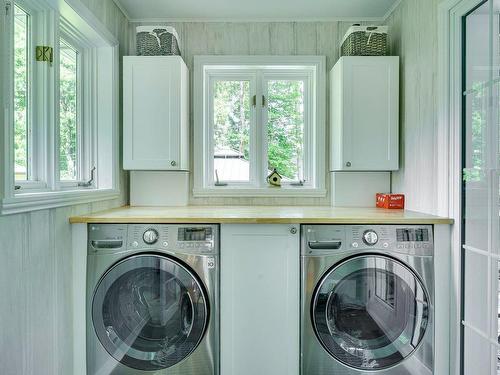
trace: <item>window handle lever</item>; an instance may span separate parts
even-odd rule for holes
[[[94,181],[94,173],[96,169],[95,165],[91,170],[91,175],[90,179],[86,182],[82,182],[78,183],[77,187],[88,187],[92,186],[92,185]]]

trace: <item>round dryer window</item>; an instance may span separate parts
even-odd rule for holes
[[[373,371],[395,366],[413,353],[418,347],[424,336],[429,320],[429,299],[427,293],[420,280],[410,269],[398,261],[389,257],[374,255],[365,255],[346,260],[328,271],[321,280],[313,296],[312,315],[313,324],[316,334],[322,345],[333,357],[347,366],[360,370]]]
[[[165,256],[146,254],[132,256],[121,261],[108,270],[99,282],[95,291],[92,306],[92,317],[95,331],[101,343],[109,354],[124,365],[135,369],[152,371],[170,367],[181,361],[192,353],[203,338],[208,321],[208,300],[205,290],[192,270],[174,259]]]

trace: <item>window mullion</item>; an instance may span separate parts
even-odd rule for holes
[[[254,160],[255,172],[254,179],[255,177],[255,185],[260,188],[265,186],[265,163],[267,163],[265,139],[263,136],[265,116],[262,105],[262,96],[264,93],[264,82],[263,73],[261,70],[256,73],[256,100],[255,111],[256,115],[255,124],[255,154],[256,156]]]
[[[255,104],[253,107],[253,117],[250,126],[251,137],[250,148],[250,156],[251,180],[252,186],[260,187],[262,183],[261,180],[261,172],[262,152],[260,132],[260,125],[262,121],[262,112],[260,111],[259,96],[262,90],[260,79],[260,72],[256,71],[254,77],[252,96],[255,95]]]

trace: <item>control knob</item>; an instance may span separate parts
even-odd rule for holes
[[[149,229],[145,231],[143,235],[143,239],[146,244],[151,245],[157,242],[158,240],[159,235],[157,231],[154,229]]]
[[[371,246],[375,245],[378,241],[378,234],[373,230],[366,230],[363,234],[363,241],[366,245]]]

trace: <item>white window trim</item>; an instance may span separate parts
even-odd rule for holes
[[[47,85],[54,86],[55,67],[58,66],[59,16],[68,21],[75,30],[80,30],[93,48],[89,48],[89,56],[94,62],[92,71],[86,73],[90,79],[100,83],[99,92],[83,93],[87,96],[93,98],[93,103],[96,107],[93,118],[84,120],[90,121],[93,140],[91,155],[99,155],[98,159],[89,162],[97,167],[94,184],[90,187],[79,187],[74,184],[58,183],[58,166],[52,165],[48,168],[38,169],[48,172],[46,176],[37,176],[45,183],[27,182],[21,191],[14,189],[19,182],[14,180],[12,112],[11,32],[3,32],[2,44],[2,65],[5,69],[0,73],[1,92],[0,109],[4,123],[3,130],[0,134],[0,151],[5,158],[0,168],[0,214],[9,214],[118,198],[120,194],[119,171],[119,135],[118,131],[119,107],[119,42],[95,16],[78,0],[57,1],[53,0],[23,0],[31,5],[38,6],[43,16],[43,24],[37,26],[47,32],[35,41],[35,45],[48,44],[54,47],[54,61],[52,69],[44,69],[43,78]],[[58,163],[58,150],[56,146],[57,114],[58,88],[51,87],[52,94],[43,104],[32,110],[45,119],[41,130],[46,138],[39,142],[41,146],[37,153],[40,164]],[[11,0],[9,15],[0,17],[0,30],[8,30],[12,20],[14,1]],[[83,171],[84,180],[90,175],[90,171]]]
[[[324,197],[327,193],[325,186],[326,172],[325,156],[326,106],[326,60],[324,56],[194,56],[194,92],[193,96],[194,122],[194,180],[193,197],[232,197],[236,196],[259,197]],[[207,82],[206,69],[216,72],[217,67],[227,65],[264,67],[281,66],[288,68],[298,67],[298,73],[302,78],[306,75],[304,68],[314,68],[315,79],[309,78],[310,89],[315,95],[310,95],[315,113],[307,114],[311,125],[304,136],[314,138],[313,144],[314,150],[310,150],[307,160],[315,165],[314,172],[314,186],[293,186],[285,184],[279,189],[267,186],[257,177],[258,187],[250,187],[246,184],[232,184],[226,187],[213,187],[213,176],[206,175],[212,161],[210,157],[211,151],[207,150],[207,138],[210,133],[205,108],[211,108],[210,99],[205,96]],[[245,76],[253,73],[250,68],[246,73],[238,72]],[[218,72],[226,75],[230,74],[227,69]],[[252,134],[254,143],[259,138],[256,134]],[[255,163],[262,163],[262,160],[251,160]],[[289,72],[283,74],[290,76]]]

